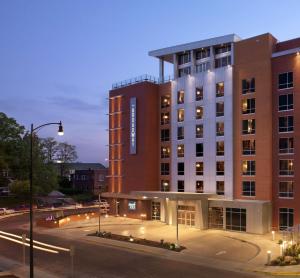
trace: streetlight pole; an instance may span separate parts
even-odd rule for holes
[[[98,233],[100,236],[100,225],[101,211],[101,194],[100,192],[98,198],[99,198],[98,202],[99,200],[99,220],[98,223],[99,221],[98,226]]]
[[[52,123],[48,123],[38,126],[35,129],[32,123],[31,125],[30,136],[30,169],[29,173],[30,185],[30,229],[29,233],[30,237],[30,278],[34,278],[34,267],[33,246],[33,144],[34,132],[37,131],[42,128],[49,125],[57,125],[59,126],[58,131],[58,135],[62,136],[63,134],[63,128],[61,120],[60,122]]]

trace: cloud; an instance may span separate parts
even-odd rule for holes
[[[100,107],[100,102],[98,105],[89,103],[81,99],[75,98],[58,96],[54,96],[54,97],[49,98],[50,103],[60,107],[67,108],[78,111],[87,111],[85,110],[94,111],[98,111],[99,113]]]

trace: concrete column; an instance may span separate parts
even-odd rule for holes
[[[212,71],[215,67],[214,58],[214,49],[212,45],[210,48],[210,63],[211,69]]]
[[[208,201],[207,199],[203,199],[199,202],[197,202],[197,206],[199,210],[199,227],[201,230],[206,229],[208,229]]]
[[[231,46],[231,65],[235,64],[234,63],[234,44],[232,41]]]
[[[173,58],[174,72],[174,79],[178,78],[178,65],[177,58],[177,54],[173,54]]]
[[[164,62],[163,58],[159,58],[159,82],[164,82]]]

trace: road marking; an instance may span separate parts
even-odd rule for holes
[[[40,245],[54,249],[63,251],[68,252],[70,252],[70,249],[65,248],[49,244],[44,243],[39,241],[33,240],[33,242],[39,245]],[[4,235],[14,237],[20,239],[22,239],[22,236],[14,235],[16,234],[9,233],[2,231],[0,231],[0,238],[2,233],[2,235]],[[30,241],[30,239],[28,238],[25,239],[28,241]],[[45,249],[48,250],[50,249]],[[40,246],[39,248],[41,248]]]
[[[223,250],[224,251],[221,251],[217,253],[216,252],[216,256],[222,255],[227,253],[227,252]]]

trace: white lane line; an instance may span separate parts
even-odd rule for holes
[[[25,246],[29,246],[29,244],[28,243],[24,243],[21,241],[11,238],[6,236],[0,235],[0,238],[5,239],[9,241],[11,241],[22,245],[25,244]],[[51,253],[58,254],[59,252],[55,250],[45,248],[37,246],[34,245],[33,248],[43,251]]]
[[[225,251],[221,251],[217,253],[216,252],[216,256],[222,255],[228,253]]]
[[[33,242],[39,245],[40,245],[51,248],[67,252],[70,252],[70,249],[65,248],[57,246],[44,243],[39,241],[33,240]],[[17,238],[22,239],[22,237],[11,233],[3,232],[5,231],[0,231],[0,234]],[[25,239],[28,241],[30,241],[30,239],[28,238]]]

